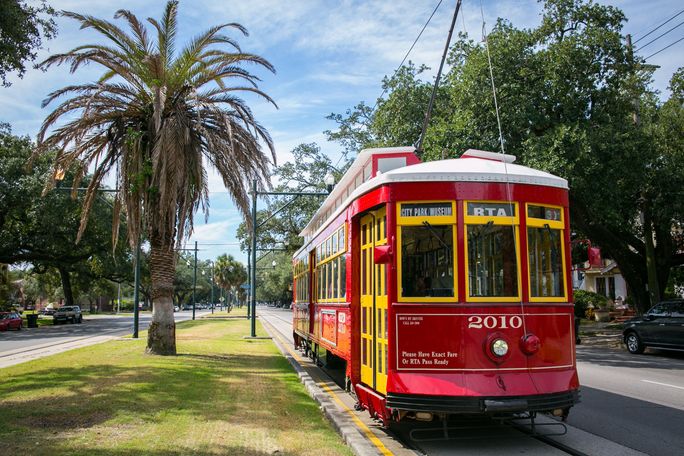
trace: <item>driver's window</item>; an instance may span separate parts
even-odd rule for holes
[[[666,316],[670,313],[669,312],[667,305],[663,303],[655,305],[650,311],[649,309],[648,315],[655,316]]]
[[[400,246],[398,263],[399,269],[399,301],[440,302],[453,301],[456,297],[456,259],[455,250],[456,228],[455,205],[452,201],[434,202],[402,202],[397,207],[397,228]]]

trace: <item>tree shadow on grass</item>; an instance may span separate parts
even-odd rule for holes
[[[279,456],[287,456],[291,453],[280,451],[261,451],[241,445],[213,445],[210,450],[199,450],[195,448],[177,447],[173,450],[168,448],[156,450],[145,449],[143,453],[138,449],[123,449],[91,448],[79,450],[75,450],[71,447],[64,447],[58,444],[51,444],[49,448],[38,446],[32,449],[31,455],[70,456],[77,456],[81,455],[96,456],[176,456],[199,455],[214,455],[218,454],[236,456],[272,456],[275,454]],[[8,446],[4,446],[3,451],[7,450],[9,454],[28,454],[23,452],[24,448],[15,446],[11,444]]]
[[[56,434],[96,426],[115,418],[119,421],[157,422],[161,413],[174,413],[201,421],[235,419],[266,427],[281,412],[266,405],[274,396],[281,395],[289,382],[296,381],[296,376],[282,357],[275,355],[239,355],[183,354],[176,357],[165,358],[155,367],[120,366],[100,364],[39,370],[13,376],[0,385],[0,435],[9,433],[16,437],[26,434],[27,444],[40,432],[52,431]],[[303,391],[290,393],[287,399],[300,406],[317,408]]]

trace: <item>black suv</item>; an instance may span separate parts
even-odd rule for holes
[[[684,300],[671,300],[658,303],[641,317],[636,317],[624,323],[623,339],[630,353],[639,354],[647,347],[672,350],[684,350]]]

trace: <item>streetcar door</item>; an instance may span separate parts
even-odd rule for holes
[[[387,349],[388,345],[387,314],[388,310],[387,287],[387,264],[374,264],[373,257],[374,247],[387,245],[386,209],[384,207],[375,211],[371,211],[362,217],[360,221],[360,230],[361,256],[360,260],[361,304],[361,364],[361,382],[386,395],[387,373]]]

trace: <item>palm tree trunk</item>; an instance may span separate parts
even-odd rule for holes
[[[147,353],[162,355],[176,355],[175,330],[175,325],[173,309],[173,281],[175,274],[175,257],[173,248],[156,242],[152,241],[150,258],[151,288],[151,293],[153,308],[152,321],[148,333]]]

